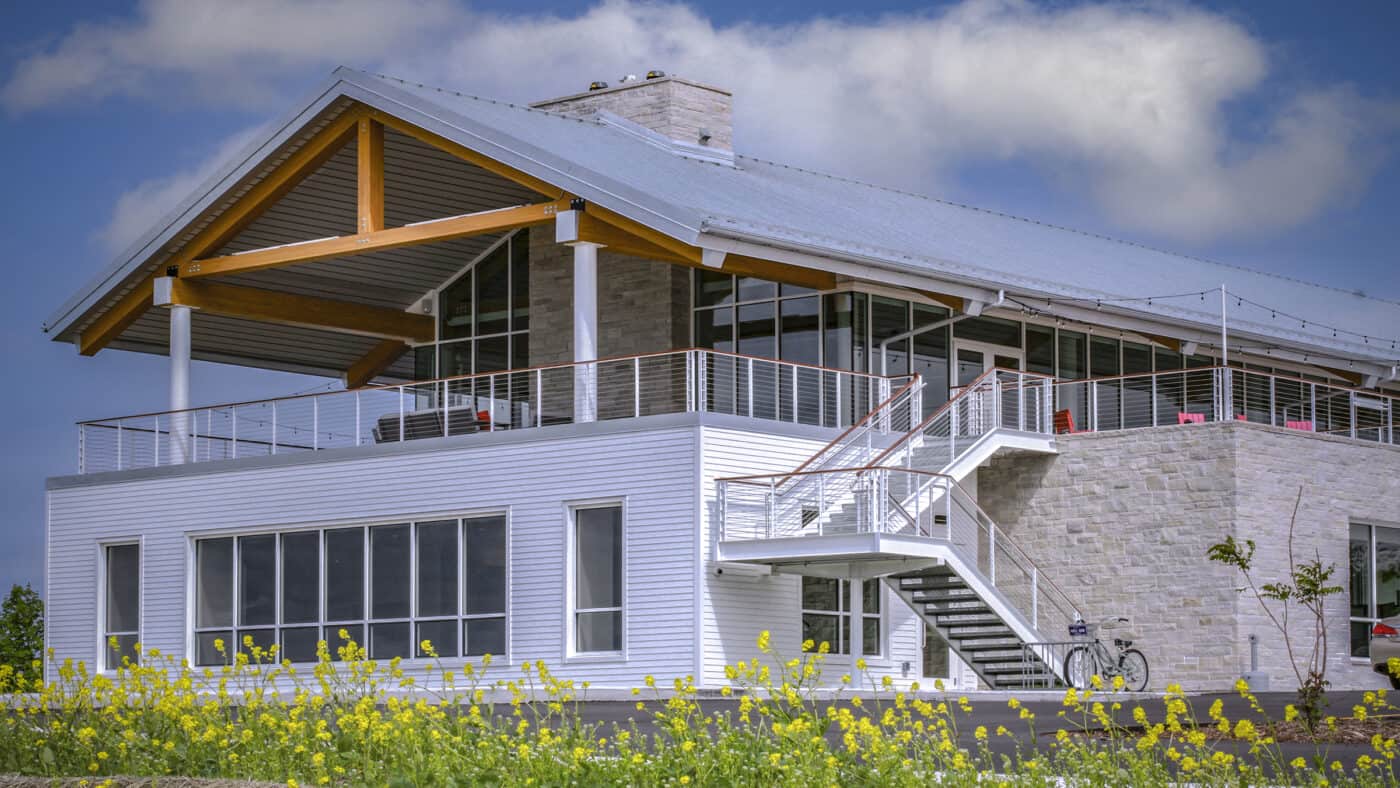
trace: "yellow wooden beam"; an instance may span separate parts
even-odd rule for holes
[[[434,220],[368,233],[290,244],[190,262],[179,268],[180,278],[194,278],[233,273],[243,273],[274,267],[363,254],[408,246],[505,231],[552,221],[563,203],[556,201],[481,212]]]
[[[180,267],[200,256],[218,249],[337,152],[355,135],[360,113],[352,110],[336,118],[205,227],[172,258],[168,265]],[[81,355],[94,355],[119,336],[152,305],[152,280],[163,271],[146,277],[83,331],[77,343]]]
[[[435,337],[434,319],[428,315],[411,313],[399,310],[255,288],[195,280],[167,279],[168,288],[156,287],[157,299],[163,305],[181,305],[211,313],[272,323],[330,330],[367,336],[422,342],[432,341]]]
[[[562,189],[488,157],[467,147],[377,109],[369,109],[368,113],[370,117],[386,126],[500,176],[548,197],[559,198],[565,196]]]
[[[357,159],[358,233],[367,233],[384,229],[384,129],[382,124],[367,117],[361,117],[358,122],[357,138]]]
[[[379,343],[348,369],[344,376],[345,385],[347,389],[357,388],[367,384],[382,373],[410,349],[408,345],[396,340],[386,340]]]
[[[1181,340],[1160,335],[1143,333],[1142,336],[1151,341],[1175,352],[1181,352],[1182,344]]]

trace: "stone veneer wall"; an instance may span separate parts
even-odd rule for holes
[[[690,268],[612,253],[604,247],[598,254],[598,350],[601,358],[686,348],[690,346]],[[530,366],[573,361],[572,337],[573,253],[571,247],[555,243],[550,232],[532,232],[530,239]]]
[[[1232,422],[1059,436],[1059,455],[1014,455],[996,459],[978,472],[979,502],[1006,532],[1079,604],[1090,621],[1120,614],[1134,617],[1134,632],[1153,669],[1152,686],[1159,689],[1174,681],[1189,689],[1228,689],[1249,665],[1248,634],[1259,635],[1261,664],[1276,690],[1296,686],[1281,640],[1254,597],[1236,590],[1245,584],[1238,572],[1207,560],[1206,549],[1230,535],[1256,541],[1258,577],[1268,583],[1286,572],[1288,521],[1300,484],[1305,489],[1295,531],[1294,553],[1336,564],[1338,584],[1348,586],[1348,534],[1350,522],[1393,523],[1400,519],[1400,448],[1362,443],[1260,425]],[[1337,689],[1383,686],[1367,664],[1354,664],[1349,656],[1348,595],[1333,596],[1329,608],[1329,676]]]

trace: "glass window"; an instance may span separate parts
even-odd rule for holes
[[[985,343],[1019,348],[1022,346],[1020,322],[1016,321],[990,317],[972,317],[953,324],[953,333],[956,338]]]
[[[228,538],[198,540],[196,548],[196,626],[201,628],[216,627],[231,627],[233,623],[233,538]]]
[[[734,351],[734,319],[732,307],[719,307],[721,308],[696,310],[694,315],[695,325],[694,334],[695,346],[729,352]]]
[[[874,295],[871,299],[871,327],[872,371],[890,375],[900,375],[909,373],[909,342],[907,338],[891,342],[885,346],[885,355],[883,368],[880,356],[880,346],[885,341],[909,330],[910,311],[908,302]]]
[[[476,340],[475,373],[499,371],[510,368],[509,341],[509,336],[504,335]]]
[[[776,305],[772,301],[738,306],[738,352],[742,354],[773,358],[777,358],[776,325]]]
[[[1354,657],[1369,657],[1370,631],[1378,621],[1400,615],[1400,529],[1389,527],[1351,524],[1349,550],[1350,555],[1349,582],[1351,626],[1351,652]]]
[[[104,629],[102,649],[107,669],[116,669],[128,661],[133,664],[139,662],[139,654],[135,648],[140,636],[140,548],[138,544],[111,545],[105,548],[105,562]]]
[[[786,299],[779,302],[781,327],[780,348],[780,358],[787,361],[816,365],[820,364],[820,326],[819,313],[820,303],[817,297]]]
[[[326,558],[326,613],[328,621],[357,621],[364,619],[364,583],[365,575],[364,556],[364,528],[344,528],[327,530],[324,535]]]
[[[1031,372],[1047,375],[1055,375],[1056,370],[1055,361],[1055,344],[1056,340],[1054,328],[1027,323],[1025,327],[1026,353],[1026,369]]]
[[[240,627],[272,625],[276,623],[275,593],[276,589],[276,537],[272,535],[245,536],[238,539],[239,560],[238,567],[239,604],[238,623]]]
[[[416,644],[428,639],[439,657],[506,653],[505,519],[503,515],[385,526],[338,528],[196,541],[196,622],[193,651],[198,665],[224,664],[245,647],[244,637],[265,650],[279,644],[279,657],[298,662],[316,661],[318,643],[324,638],[333,657],[352,640],[375,658],[426,656]],[[260,612],[261,600],[248,586],[280,561],[280,582],[265,581],[275,615],[270,619]],[[370,622],[366,622],[366,588],[370,590]]]
[[[575,509],[575,523],[575,650],[580,653],[622,651],[622,510],[620,506]]]
[[[370,617],[374,619],[405,618],[409,617],[409,594],[408,579],[410,575],[409,550],[409,525],[374,526],[370,531],[371,564],[370,583]]]
[[[696,307],[702,307],[729,304],[733,302],[734,288],[733,276],[716,271],[700,269],[695,272],[694,285],[694,302]]]
[[[476,321],[475,332],[477,336],[508,332],[509,328],[509,245],[502,245],[475,265],[476,281]]]
[[[473,332],[473,271],[469,270],[455,281],[446,287],[439,293],[438,304],[440,319],[439,340],[469,337]]]
[[[511,297],[512,309],[510,329],[514,332],[529,330],[529,300],[530,296],[529,277],[529,229],[525,228],[517,232],[511,239]]]
[[[922,393],[923,414],[927,416],[948,400],[949,392],[949,373],[948,354],[949,330],[947,326],[915,334],[912,338],[911,372],[921,375],[926,383]],[[949,318],[948,310],[923,304],[913,304],[913,323],[915,329]]]
[[[772,299],[776,297],[777,291],[777,284],[771,281],[750,277],[738,277],[736,282],[737,298],[741,302]]]
[[[320,621],[319,599],[320,577],[320,532],[308,531],[281,535],[282,563],[282,623],[301,623],[316,622]]]
[[[828,643],[832,653],[848,654],[850,650],[849,621],[849,580],[803,576],[801,585],[803,640],[811,640],[817,648],[823,643]],[[879,579],[867,579],[862,583],[862,653],[868,657],[883,654],[881,639],[881,592]]]
[[[417,615],[423,617],[457,616],[457,581],[458,553],[457,538],[458,528],[457,521],[452,520],[417,524]],[[456,643],[455,632],[450,642]]]

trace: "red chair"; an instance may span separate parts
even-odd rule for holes
[[[1068,408],[1054,412],[1053,417],[1053,425],[1055,434],[1073,434],[1088,431],[1077,430],[1075,427],[1072,413]]]
[[[1244,414],[1238,414],[1234,417],[1237,421],[1241,421],[1248,422],[1248,417]]]
[[[482,429],[486,431],[491,431],[493,427],[491,419],[491,414],[490,410],[482,410],[477,412],[476,419],[480,424]]]
[[[1199,413],[1191,413],[1183,412],[1178,414],[1178,425],[1190,423],[1201,424],[1205,423],[1205,414]]]
[[[1309,420],[1303,421],[1285,421],[1285,428],[1311,432],[1314,431],[1314,424]]]

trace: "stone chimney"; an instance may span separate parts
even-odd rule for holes
[[[589,117],[600,111],[608,112],[659,133],[667,138],[681,143],[732,152],[732,94],[728,91],[677,77],[649,75],[646,79],[631,78],[613,86],[592,88],[586,92],[533,103],[532,108],[575,117]]]

